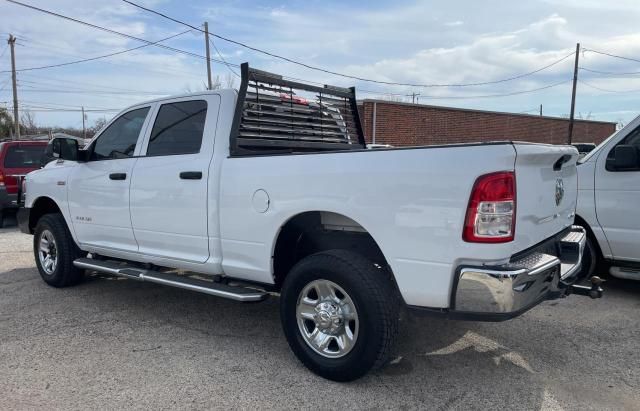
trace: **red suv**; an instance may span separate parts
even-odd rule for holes
[[[8,209],[16,209],[18,206],[18,199],[19,187],[23,178],[27,173],[40,168],[40,162],[48,143],[47,141],[8,141],[0,143],[0,229],[3,225],[3,216]]]

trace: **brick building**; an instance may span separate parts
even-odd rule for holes
[[[558,144],[565,144],[567,140],[569,120],[564,118],[456,108],[396,102],[381,100],[366,99],[359,103],[359,110],[367,143],[373,143],[375,133],[375,143],[397,146],[427,145],[499,140],[512,140]],[[572,142],[599,143],[615,131],[617,123],[587,120],[575,120]]]

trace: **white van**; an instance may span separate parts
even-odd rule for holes
[[[610,274],[619,278],[640,280],[640,115],[626,126],[615,133],[586,156],[578,162],[578,201],[576,223],[585,227],[589,235],[583,261],[584,275],[592,275],[598,265],[609,265]]]

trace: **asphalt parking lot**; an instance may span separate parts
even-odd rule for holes
[[[474,323],[410,317],[403,321],[397,356],[392,365],[353,383],[341,384],[324,380],[308,372],[291,353],[280,328],[277,298],[259,304],[245,305],[181,290],[91,274],[83,284],[69,289],[53,289],[42,282],[35,267],[31,247],[32,238],[11,228],[0,229],[0,409],[190,408],[306,408],[539,409],[640,409],[640,283],[612,280],[606,283],[606,296],[598,301],[576,296],[546,303],[512,321],[501,323]]]

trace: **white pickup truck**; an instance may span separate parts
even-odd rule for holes
[[[578,165],[579,191],[576,223],[586,228],[588,235],[584,256],[584,276],[592,275],[598,266],[604,268],[609,267],[610,274],[620,278],[640,280],[640,115],[602,143],[581,160]]]
[[[279,294],[283,329],[291,349],[306,366],[323,377],[340,381],[352,380],[385,363],[394,344],[400,309],[464,319],[499,321],[519,315],[542,301],[575,293],[599,298],[602,289],[575,285],[586,238],[584,230],[573,225],[577,198],[576,150],[572,147],[505,142],[390,149],[366,149],[356,105],[354,89],[310,86],[243,65],[241,89],[211,91],[151,101],[133,106],[117,116],[81,151],[74,140],[53,141],[53,161],[26,177],[24,206],[18,214],[22,232],[34,234],[35,261],[44,281],[57,288],[79,283],[86,269],[191,290],[240,301],[261,301],[270,294]]]

